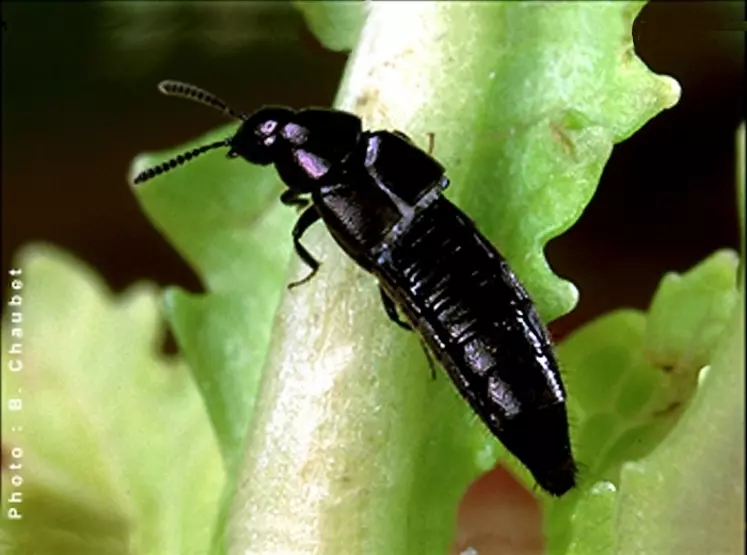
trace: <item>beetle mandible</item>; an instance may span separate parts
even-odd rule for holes
[[[363,131],[360,117],[340,110],[265,107],[250,115],[239,113],[208,91],[177,81],[163,81],[158,85],[161,92],[207,104],[242,122],[234,136],[187,152],[139,174],[133,181],[138,185],[211,149],[228,148],[228,156],[259,165],[273,164],[286,187],[280,202],[303,210],[291,233],[295,251],[311,270],[305,278],[288,286],[292,288],[312,278],[320,264],[300,242],[305,231],[321,218],[336,242],[357,264],[377,278],[384,308],[390,319],[403,328],[417,332],[449,374],[458,390],[497,438],[528,468],[541,488],[554,495],[562,495],[576,485],[576,466],[571,450],[565,401],[566,396],[547,330],[541,322],[529,296],[503,258],[475,226],[473,222],[442,194],[449,184],[443,166],[400,131]],[[397,307],[406,315],[407,322],[398,317]]]

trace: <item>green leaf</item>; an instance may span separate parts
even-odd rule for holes
[[[683,276],[673,273],[666,274],[660,284],[652,303],[647,324],[644,355],[650,363],[673,376],[673,379],[689,381],[693,385],[698,371],[708,364],[716,344],[723,335],[725,323],[729,320],[737,297],[737,269],[740,261],[736,252],[729,250],[721,250]]]
[[[200,398],[183,363],[157,353],[164,339],[155,289],[141,284],[115,297],[92,271],[62,252],[47,246],[35,246],[24,249],[14,263],[21,271],[20,306],[9,306],[3,325],[3,369],[22,363],[21,372],[3,371],[3,512],[7,515],[10,493],[18,490],[24,501],[16,506],[24,516],[19,520],[3,518],[0,528],[0,542],[10,553],[79,554],[102,555],[140,553],[175,554],[206,552],[210,543],[218,507],[218,496],[224,477],[217,445]],[[12,410],[12,397],[22,400],[21,410]],[[16,343],[21,354],[11,354]]]
[[[740,274],[744,276],[744,265],[747,258],[747,236],[745,230],[745,181],[747,180],[746,171],[746,163],[745,158],[747,157],[746,150],[747,146],[745,140],[745,123],[742,122],[737,132],[737,138],[736,142],[737,150],[736,156],[737,164],[737,196],[738,210],[740,229],[740,243],[742,264],[740,268]]]
[[[291,248],[290,241],[269,242],[266,237],[287,237],[290,233],[289,213],[277,202],[279,184],[277,176],[266,168],[227,162],[223,152],[213,152],[195,160],[182,171],[169,173],[134,189],[147,215],[193,266],[212,295],[191,295],[174,287],[166,293],[166,314],[205,400],[227,464],[231,467],[240,454],[242,441],[246,433],[269,340],[273,316],[282,291],[285,271],[284,267]],[[235,129],[225,128],[209,134],[188,145],[159,154],[141,156],[133,164],[133,173],[196,146],[212,142],[231,134]]]
[[[678,482],[676,467],[687,468],[685,450],[658,467],[641,463],[634,468],[644,468],[646,486],[629,495],[624,493],[631,462],[656,459],[679,428],[697,412],[697,400],[691,403],[702,368],[717,364],[725,342],[736,330],[734,311],[740,304],[736,278],[738,259],[733,251],[718,251],[683,275],[668,274],[662,280],[647,314],[624,309],[606,315],[575,332],[558,348],[558,356],[567,375],[569,410],[578,432],[574,437],[574,452],[585,467],[576,506],[562,514],[556,513],[550,527],[560,535],[562,517],[573,523],[568,553],[612,553],[611,546],[623,546],[618,553],[669,553],[649,546],[648,550],[636,550],[634,527],[652,519],[664,526],[658,515],[669,515],[684,498],[678,497],[676,503],[671,495],[654,486],[659,480]],[[590,486],[600,480],[609,485],[602,489],[616,501],[599,503],[591,500],[597,493]],[[662,541],[668,538],[671,546],[678,545],[680,533],[670,527],[657,536]],[[580,527],[575,524],[586,520],[616,522],[591,532],[586,525]],[[629,525],[621,526],[615,516],[621,512],[633,515]],[[658,509],[637,502],[639,495],[656,501]],[[703,433],[694,428],[689,432],[693,438],[702,437]],[[559,539],[553,552],[564,553]],[[731,433],[740,426],[724,427],[724,433]],[[721,552],[703,548],[691,552]],[[720,459],[707,456],[713,465]]]
[[[176,288],[167,289],[165,308],[167,318],[203,397],[220,445],[227,474],[221,513],[226,513],[235,489],[237,464],[241,461],[242,448],[253,410],[269,341],[274,314],[284,286],[285,265],[291,249],[291,241],[267,241],[272,237],[289,237],[293,214],[277,202],[280,187],[277,176],[270,169],[225,160],[225,153],[213,152],[193,161],[183,170],[169,173],[135,188],[138,200],[151,220],[193,266],[210,292],[206,295],[193,295]],[[236,128],[224,128],[186,145],[163,153],[141,156],[133,164],[133,174],[191,148],[219,140],[233,133]],[[216,531],[214,551],[223,552],[225,517],[221,517]]]
[[[742,253],[736,284],[731,279],[732,271],[719,271],[716,260],[718,256],[723,270],[735,264],[733,253],[724,252],[714,256],[709,270],[702,265],[699,273],[700,283],[686,283],[668,275],[671,290],[658,305],[661,311],[667,304],[677,319],[674,333],[668,333],[662,320],[650,327],[656,339],[650,341],[648,353],[660,360],[679,360],[673,368],[687,374],[700,367],[698,386],[691,403],[676,426],[657,449],[641,460],[624,464],[621,474],[621,484],[616,512],[618,551],[621,555],[633,554],[704,553],[735,554],[744,552],[745,492],[745,295],[744,280],[745,249],[744,224],[745,154],[745,128],[743,122],[737,133],[737,191]],[[686,299],[675,307],[677,293]],[[687,342],[687,330],[696,336]],[[727,322],[720,327],[718,320]],[[709,296],[712,302],[703,302]]]
[[[281,185],[272,167],[254,167],[240,161],[227,161],[224,150],[210,152],[192,161],[186,166],[170,172],[134,188],[138,200],[156,228],[168,239],[196,271],[207,289],[212,292],[254,292],[257,286],[251,277],[255,272],[262,281],[260,287],[267,287],[265,281],[272,283],[272,278],[282,276],[283,269],[277,263],[279,259],[287,260],[290,245],[268,242],[259,234],[260,228],[263,233],[281,234],[285,231],[289,219],[270,214],[270,209],[274,207],[281,190]],[[187,144],[164,152],[139,156],[133,163],[132,175],[190,149],[224,139],[234,134],[237,127],[232,125],[223,127]]]
[[[565,554],[570,555],[587,555],[591,553],[610,554],[614,553],[614,545],[611,540],[614,536],[615,521],[612,517],[616,500],[616,488],[610,482],[599,482],[589,489],[586,494],[580,497],[574,510],[569,529],[573,531],[573,537]]]
[[[351,51],[357,43],[370,4],[362,0],[353,1],[339,0],[331,1],[319,0],[315,1],[301,0],[293,0],[293,4],[303,15],[310,29],[314,33],[321,43],[331,50],[340,51]]]
[[[654,554],[705,553],[734,554],[743,553],[745,548],[744,534],[745,416],[744,388],[745,350],[744,297],[736,303],[726,332],[716,350],[689,409],[662,445],[642,461],[626,464],[623,469],[619,494],[618,527],[621,554]]]

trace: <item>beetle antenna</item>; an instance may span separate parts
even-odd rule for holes
[[[173,80],[163,80],[158,85],[159,91],[165,95],[180,97],[198,102],[214,108],[235,119],[244,120],[248,117],[245,114],[235,111],[222,100],[215,95],[205,90],[193,85]]]
[[[194,158],[204,153],[218,148],[230,146],[230,139],[224,139],[224,140],[201,146],[188,151],[158,165],[141,172],[134,178],[133,183],[138,185],[189,161]]]

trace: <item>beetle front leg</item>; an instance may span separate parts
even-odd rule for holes
[[[280,195],[280,200],[283,205],[289,206],[293,206],[300,210],[307,207],[309,203],[309,200],[305,198],[302,198],[300,193],[291,189],[287,189]]]
[[[299,241],[308,228],[321,218],[315,207],[311,206],[302,213],[295,225],[292,232],[294,247],[295,251],[302,260],[311,270],[309,274],[300,280],[289,284],[287,289],[291,289],[308,281],[316,274],[320,264],[305,248]]]

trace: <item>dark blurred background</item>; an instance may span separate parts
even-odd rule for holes
[[[307,28],[300,14],[287,2],[119,2],[99,3],[3,2],[2,7],[2,272],[6,276],[16,249],[31,241],[46,241],[62,246],[96,268],[117,291],[140,279],[202,290],[195,275],[143,216],[125,180],[130,161],[138,152],[170,148],[224,123],[213,111],[196,109],[157,94],[155,84],[166,77],[199,84],[246,112],[268,102],[298,106],[331,104],[346,61],[346,55],[325,50]],[[653,2],[645,7],[633,28],[638,54],[653,71],[676,77],[683,90],[680,104],[658,116],[625,143],[616,146],[597,193],[577,225],[548,246],[549,260],[557,272],[577,283],[582,295],[578,309],[552,326],[558,336],[602,312],[621,306],[646,307],[664,271],[684,271],[719,247],[739,247],[735,193],[735,132],[744,115],[744,2]]]

